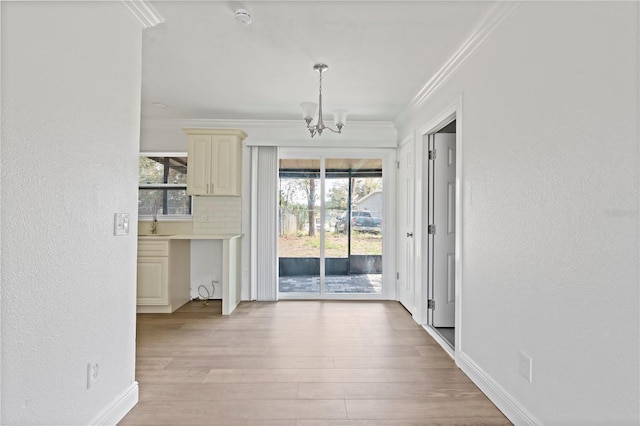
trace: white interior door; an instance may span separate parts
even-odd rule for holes
[[[456,134],[435,133],[432,139],[435,152],[435,159],[429,162],[434,171],[430,175],[434,179],[431,187],[433,191],[432,219],[431,224],[435,224],[435,234],[430,235],[433,241],[432,263],[433,297],[435,304],[433,308],[433,327],[455,327],[455,244],[456,156]]]
[[[413,273],[414,263],[414,194],[413,141],[403,145],[398,151],[397,157],[398,165],[397,194],[397,216],[398,224],[397,243],[397,289],[398,299],[410,313],[415,314],[415,286]]]

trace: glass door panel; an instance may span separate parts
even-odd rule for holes
[[[326,215],[336,217],[331,238],[327,237],[325,266],[326,276],[325,280],[327,293],[349,293],[382,294],[382,226],[383,222],[382,161],[378,159],[341,159],[325,159],[325,169],[327,193],[325,199]]]
[[[279,292],[284,293],[301,293],[320,294],[320,289],[320,219],[320,159],[300,159],[290,160],[280,159],[280,166],[279,241],[278,251],[279,261]]]
[[[380,294],[382,290],[382,250],[383,220],[382,201],[383,197],[381,177],[352,178],[351,225],[350,232],[351,245],[349,274],[361,284],[356,289],[360,292]]]
[[[348,246],[348,232],[345,221],[343,219],[348,207],[348,195],[349,179],[345,178],[328,176],[325,180],[325,224],[325,277],[325,291],[328,293],[337,293],[342,292],[346,289],[345,282],[345,278],[348,274],[349,255]]]

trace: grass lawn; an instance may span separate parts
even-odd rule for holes
[[[320,241],[319,231],[315,236],[311,237],[304,234],[290,234],[279,237],[279,257],[319,257]],[[351,241],[351,255],[382,255],[382,235],[378,234],[361,233],[354,230]],[[327,231],[325,235],[325,257],[347,258],[347,245],[348,243],[346,234],[338,234]]]

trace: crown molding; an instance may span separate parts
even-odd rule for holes
[[[302,127],[307,135],[304,120],[272,120],[238,119],[181,119],[141,118],[141,128],[181,128],[185,127],[200,128],[241,128],[254,129],[258,128],[263,129],[287,129],[298,130]],[[347,127],[357,129],[370,128],[395,130],[395,126],[393,122],[389,121],[348,121],[344,129],[346,133]]]
[[[120,0],[120,2],[134,19],[145,29],[153,27],[161,23],[164,23],[164,19],[147,0]]]
[[[398,116],[394,121],[397,125],[405,120],[411,115],[416,113],[423,104],[440,88],[483,43],[513,12],[521,3],[521,1],[498,1],[477,21],[472,31],[454,53],[420,90]]]
[[[330,132],[323,133],[321,137],[311,138],[303,120],[258,120],[236,119],[178,119],[142,118],[141,123],[142,145],[147,150],[155,149],[152,144],[157,143],[159,138],[168,138],[174,140],[184,137],[183,128],[210,128],[241,129],[248,134],[246,145],[291,146],[307,146],[312,142],[314,146],[385,147],[397,147],[397,131],[393,123],[388,121],[348,121],[341,135]]]

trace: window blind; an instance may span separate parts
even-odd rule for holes
[[[252,277],[252,299],[260,301],[275,301],[278,297],[278,261],[277,257],[278,193],[278,148],[267,146],[253,146],[252,151],[252,183],[251,187],[252,201],[252,225],[251,229],[252,265],[251,271]]]

